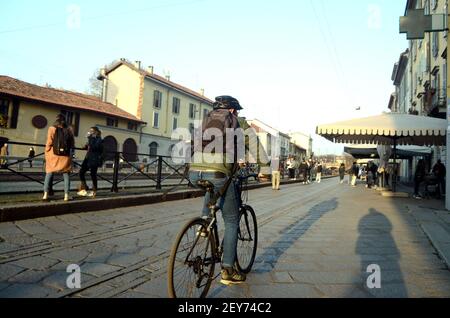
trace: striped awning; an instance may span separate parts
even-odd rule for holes
[[[335,143],[354,144],[366,144],[393,145],[395,140],[399,145],[438,146],[442,146],[446,144],[447,127],[447,121],[442,119],[404,114],[399,114],[387,113],[378,116],[356,119],[318,126],[316,130],[317,134]]]

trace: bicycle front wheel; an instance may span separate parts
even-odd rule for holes
[[[187,224],[182,230],[178,236],[172,250],[168,265],[168,287],[169,297],[174,298],[205,298],[210,288],[213,278],[215,267],[215,254],[216,248],[212,233],[207,231],[208,223],[202,219],[195,219]]]
[[[253,209],[249,206],[242,206],[240,214],[240,220],[238,232],[238,237],[237,254],[236,263],[238,270],[247,275],[251,270],[253,266],[255,260],[257,249],[258,239],[257,222],[255,213]]]

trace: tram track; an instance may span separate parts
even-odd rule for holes
[[[135,271],[142,271],[142,274],[124,285],[105,292],[101,292],[96,295],[89,297],[98,298],[107,298],[119,296],[131,289],[134,289],[144,284],[153,279],[157,279],[167,274],[166,261],[170,256],[170,251],[168,250],[159,255],[149,263],[148,260],[134,264],[125,269],[119,271],[99,278],[90,282],[81,289],[53,295],[53,297],[69,297],[81,295],[85,292],[95,288],[110,281]],[[260,229],[271,223],[274,220],[287,215],[297,208],[298,208],[298,202],[296,202],[286,206],[274,213],[269,212],[256,217],[260,217],[268,214],[272,214],[258,222],[258,228]],[[311,191],[308,196],[311,198],[301,202],[303,206],[306,206],[317,198],[317,194],[327,191],[328,195],[333,195],[337,190],[334,184],[332,185],[315,191]],[[146,271],[144,270],[149,267],[155,269],[154,271]]]

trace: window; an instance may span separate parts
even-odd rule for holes
[[[432,10],[436,10],[438,4],[438,0],[431,0],[431,8]]]
[[[203,118],[206,118],[208,116],[209,112],[209,110],[208,109],[204,109],[203,112]]]
[[[162,93],[159,91],[155,90],[154,93],[154,107],[157,108],[161,108],[162,102]]]
[[[430,15],[430,4],[429,0],[425,0],[424,7],[425,15]]]
[[[174,97],[173,100],[173,113],[175,114],[179,114],[180,112],[180,99],[176,97]]]
[[[138,129],[138,124],[135,122],[128,122],[128,130],[137,131]]]
[[[178,127],[178,119],[177,118],[173,118],[173,130],[175,131]]]
[[[79,134],[80,120],[80,113],[75,113],[71,111],[62,110],[61,113],[65,118],[67,125],[73,129],[73,132],[76,138]]]
[[[191,119],[195,119],[196,109],[196,105],[194,104],[190,104],[189,109],[189,118]]]
[[[439,53],[439,34],[438,32],[434,32],[433,35],[432,39],[433,39],[432,49],[433,57],[436,58],[438,57]]]
[[[189,126],[189,130],[192,137],[194,135],[195,127],[193,123],[190,123]]]
[[[61,110],[61,113],[65,118],[67,125],[69,125],[69,126],[74,124],[74,117],[75,117],[73,112],[69,111],[67,111],[63,110],[62,112]]]
[[[9,118],[9,101],[0,99],[0,128],[8,128]]]
[[[154,142],[153,142],[149,145],[150,151],[149,150],[150,157],[156,157],[158,152],[158,147],[159,147],[158,143]]]
[[[159,128],[159,113],[155,112],[154,111],[153,118],[153,128]]]
[[[107,118],[106,123],[106,125],[110,127],[114,127],[117,128],[118,126],[118,119],[111,118]]]

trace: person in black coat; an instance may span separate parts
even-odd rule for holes
[[[103,162],[103,141],[101,137],[101,131],[96,127],[91,127],[88,133],[88,142],[85,147],[87,153],[82,165],[81,169],[79,173],[81,183],[80,190],[77,195],[84,196],[88,196],[95,197],[97,192],[98,187],[97,176],[97,172],[98,168],[102,166]],[[92,192],[89,193],[87,192],[88,188],[86,181],[85,175],[87,171],[90,171],[91,178],[93,183]]]
[[[345,165],[343,162],[340,166],[339,171],[340,180],[340,184],[343,184],[344,182],[345,174],[346,170]]]
[[[28,161],[31,169],[33,167],[32,162],[33,164],[33,160],[35,156],[35,151],[33,147],[31,147],[29,151],[28,158],[29,158]]]
[[[445,194],[445,184],[446,172],[446,168],[444,164],[443,164],[441,160],[438,160],[432,171],[434,175],[437,179],[439,187],[439,194],[440,196]]]
[[[423,181],[424,181],[426,175],[426,171],[425,162],[422,158],[418,163],[415,174],[414,179],[414,193],[413,198],[417,199],[421,199],[421,197],[419,193],[420,186]]]

